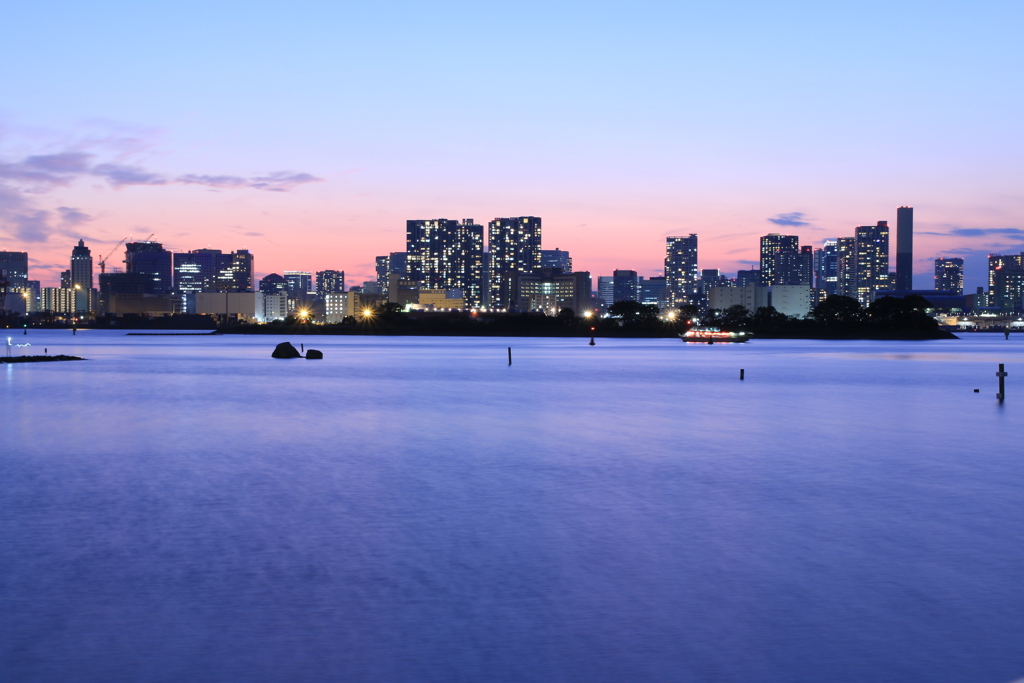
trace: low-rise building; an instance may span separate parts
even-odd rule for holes
[[[196,313],[204,315],[224,316],[245,321],[257,321],[262,317],[264,308],[262,292],[199,292],[195,294],[196,308]]]
[[[334,293],[328,293],[323,296],[325,308],[324,322],[328,324],[334,324],[342,322],[347,313],[349,293],[345,292],[336,292]]]
[[[752,313],[759,308],[769,306],[769,288],[756,284],[751,283],[741,286],[732,287],[724,286],[716,286],[709,288],[709,308],[723,311],[733,306],[742,306],[748,311]]]
[[[788,316],[801,318],[807,315],[812,309],[812,291],[809,285],[793,284],[795,285],[775,285],[770,288],[770,304],[775,310]]]
[[[417,308],[421,309],[448,310],[462,310],[465,306],[465,302],[460,290],[430,289],[420,289],[419,294]]]
[[[570,273],[564,273],[554,268],[543,268],[532,274],[518,276],[519,282],[518,289],[519,293],[518,306],[520,311],[541,311],[549,314],[556,313],[565,308],[572,310],[577,316],[593,309],[590,273],[585,271]]]
[[[284,291],[278,291],[275,293],[269,294],[263,293],[263,311],[262,322],[268,322],[282,320],[288,317],[289,309],[288,293]]]

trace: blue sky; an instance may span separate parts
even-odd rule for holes
[[[245,236],[261,271],[342,267],[354,282],[369,276],[373,255],[402,249],[407,218],[542,215],[546,246],[571,250],[578,266],[598,275],[626,267],[650,274],[659,270],[665,235],[699,233],[702,266],[734,270],[757,256],[757,235],[781,229],[769,219],[796,211],[808,225],[794,228],[807,244],[851,233],[858,224],[894,219],[897,205],[916,206],[918,286],[929,286],[930,258],[967,251],[969,284],[982,282],[984,253],[1024,249],[1022,98],[1022,3],[911,2],[809,3],[420,3],[74,3],[8,7],[0,38],[0,165],[71,151],[91,155],[89,163],[138,169],[162,178],[263,178],[280,173],[317,179],[270,193],[247,183],[120,184],[90,173],[43,187],[1,177],[0,249],[28,249],[41,269],[62,264],[78,235],[102,247],[144,229],[179,250],[211,244],[233,250]],[[72,208],[88,218],[69,225],[59,207]],[[10,227],[30,214],[38,218],[31,232]]]

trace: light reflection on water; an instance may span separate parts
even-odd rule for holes
[[[589,340],[314,337],[291,339],[325,351],[325,361],[273,361],[273,337],[128,337],[111,331],[32,332],[34,346],[90,358],[89,362],[5,367],[0,465],[0,679],[23,681],[627,681],[1007,681],[1024,674],[1024,626],[1022,474],[1015,376],[1024,382],[1023,344],[997,336],[928,343],[755,341],[745,345],[685,345],[673,340]],[[1009,398],[1001,407],[995,400],[995,362],[1007,363]]]

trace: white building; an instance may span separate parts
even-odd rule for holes
[[[809,285],[774,285],[771,289],[771,305],[775,310],[788,316],[799,317],[807,316],[812,307],[812,293]]]
[[[263,314],[261,322],[267,322],[280,320],[284,320],[288,315],[289,311],[288,296],[286,292],[280,292],[273,294],[263,294]]]
[[[340,323],[347,314],[349,294],[348,292],[335,292],[333,293],[327,293],[323,295],[325,306],[325,315],[324,322],[328,324]]]
[[[767,307],[769,303],[769,288],[753,284],[749,284],[742,287],[710,287],[709,292],[709,305],[710,309],[725,310],[736,305],[742,306],[748,311],[752,313],[761,307]]]

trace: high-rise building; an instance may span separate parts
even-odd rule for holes
[[[895,290],[900,291],[912,291],[913,284],[913,207],[898,207],[897,212],[896,260],[896,272]]]
[[[78,245],[73,248],[71,259],[71,288],[75,290],[75,312],[87,312],[92,310],[93,270],[93,262],[90,249],[84,245],[84,240],[80,239]]]
[[[934,274],[935,282],[934,286],[935,290],[946,291],[953,291],[958,294],[962,294],[964,281],[964,260],[961,258],[935,258]],[[897,271],[897,279],[899,276],[899,271]]]
[[[838,285],[837,259],[838,253],[838,239],[831,238],[824,240],[822,247],[814,251],[815,288],[823,291],[826,296],[836,294]]]
[[[613,270],[613,302],[627,301],[631,301],[635,302],[639,300],[639,281],[637,272],[633,270]]]
[[[610,276],[598,276],[598,298],[603,305],[607,307],[614,303],[614,277]]]
[[[638,291],[637,300],[641,303],[647,305],[654,305],[660,307],[666,304],[666,278],[663,276],[656,276],[648,278],[640,277],[638,281]]]
[[[589,272],[565,272],[559,267],[537,269],[534,273],[517,276],[520,282],[517,288],[521,296],[517,308],[522,311],[542,311],[546,313],[557,313],[566,308],[571,309],[577,316],[591,310],[591,278]]]
[[[396,275],[401,279],[405,279],[407,272],[407,252],[392,252],[387,255],[375,257],[375,270],[377,278],[376,281],[381,293],[386,296],[389,296],[389,288],[392,275]]]
[[[699,289],[702,296],[706,299],[710,288],[716,286],[731,286],[734,284],[724,275],[720,269],[715,268],[713,269],[700,269]]]
[[[35,312],[41,310],[41,283],[37,280],[28,280],[28,287],[30,303],[29,312]]]
[[[308,271],[286,271],[284,273],[284,278],[287,284],[287,290],[290,298],[297,298],[304,297],[311,294],[315,294],[315,286],[313,273]]]
[[[541,218],[530,216],[497,218],[488,223],[488,239],[489,259],[488,274],[490,293],[490,306],[494,308],[511,309],[516,307],[519,299],[518,284],[518,276],[532,273],[541,266],[541,245],[542,229]]]
[[[990,255],[988,260],[989,264],[989,282],[988,303],[989,307],[997,307],[1007,311],[1014,310],[1020,310],[1024,303],[1021,298],[1024,294],[1024,252],[1019,254],[1003,255]]]
[[[665,272],[668,303],[672,307],[698,303],[698,241],[696,233],[686,237],[678,236],[670,236],[666,238]]]
[[[185,298],[204,291],[214,291],[214,284],[220,264],[218,257],[224,256],[220,250],[204,248],[187,252],[180,252],[172,254],[172,261],[174,273],[174,288]],[[193,296],[193,307],[186,306],[186,312],[193,313],[194,300]]]
[[[375,271],[377,283],[383,293],[387,295],[388,289],[388,282],[390,259],[389,255],[375,256]]]
[[[479,307],[483,300],[483,262],[484,228],[470,219],[460,221],[445,219],[407,220],[406,248],[407,279],[418,282],[421,289],[462,290],[464,302],[468,307]]]
[[[563,251],[557,248],[553,250],[541,250],[541,259],[540,268],[558,268],[567,273],[572,273],[572,260],[568,251]]]
[[[784,235],[773,233],[760,237],[760,269],[763,286],[794,284],[801,284],[801,256],[798,235]]]
[[[889,288],[889,230],[887,221],[878,221],[875,226],[858,226],[855,233],[856,245],[856,297],[864,307],[874,300],[875,292]]]
[[[151,294],[168,294],[174,289],[173,278],[172,254],[159,243],[150,241],[126,243],[125,268],[126,273],[145,277],[145,287],[142,293]]]
[[[318,297],[322,299],[329,293],[341,293],[345,291],[345,277],[343,271],[333,270],[325,270],[316,272],[316,292]]]
[[[55,288],[46,287],[41,289],[40,298],[40,310],[63,314],[75,313],[76,299],[75,290],[67,287]]]
[[[221,250],[205,248],[186,252],[179,252],[172,255],[175,291],[182,297],[183,311],[189,313],[196,313],[196,294],[218,292],[253,292],[253,255],[247,250],[239,250],[225,254]]]
[[[857,298],[857,240],[853,237],[842,237],[836,239],[836,294],[853,298]]]
[[[810,245],[805,245],[800,247],[799,268],[799,282],[792,284],[806,285],[813,288],[814,278],[814,248]]]
[[[735,284],[738,287],[746,287],[752,285],[760,285],[762,281],[760,271],[752,268],[750,269],[738,269]]]
[[[28,287],[28,257],[27,252],[0,251],[0,276],[7,281],[9,290],[19,289]]]
[[[287,281],[280,275],[275,273],[271,273],[260,280],[259,291],[265,295],[288,294]]]
[[[218,291],[243,292],[254,292],[254,270],[253,255],[247,249],[241,249],[226,255],[231,257],[226,269],[222,270],[220,278],[223,282],[223,288]]]

